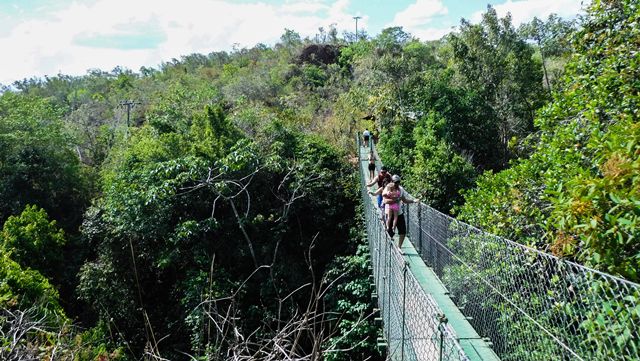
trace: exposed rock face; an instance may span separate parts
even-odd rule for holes
[[[340,51],[340,47],[335,45],[327,44],[314,44],[304,47],[298,57],[297,62],[300,64],[305,63],[309,63],[317,65],[325,65],[332,64],[337,62]]]

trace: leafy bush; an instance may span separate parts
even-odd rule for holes
[[[335,334],[322,346],[326,350],[324,355],[327,360],[334,361],[366,359],[382,360],[383,355],[377,352],[377,338],[381,330],[375,322],[374,301],[371,297],[375,290],[370,281],[370,255],[364,232],[365,228],[362,209],[358,209],[357,224],[351,229],[350,240],[351,246],[356,248],[355,254],[347,256],[336,257],[329,266],[325,276],[326,282],[332,283],[325,297],[326,307],[341,316],[334,322]]]
[[[38,316],[46,316],[50,317],[49,321],[56,320],[59,315],[64,317],[64,313],[59,303],[59,298],[58,293],[45,277],[42,276],[38,271],[29,269],[23,269],[18,263],[11,259],[8,253],[0,248],[0,308],[27,308],[33,305],[40,305],[37,310]]]
[[[56,221],[49,221],[46,211],[34,205],[27,205],[23,212],[18,216],[10,216],[5,223],[1,234],[2,246],[10,253],[12,258],[22,266],[35,269],[48,277],[60,276],[60,269],[63,259],[62,248],[66,242],[64,231],[57,227]]]

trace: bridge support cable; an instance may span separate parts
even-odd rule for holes
[[[404,206],[408,229],[408,238],[419,256],[434,273],[446,289],[448,295],[478,333],[492,344],[492,348],[502,360],[532,361],[543,360],[640,360],[640,285],[557,257],[552,255],[485,232],[442,213],[424,204],[410,204]],[[465,348],[465,341],[461,338],[461,346]]]

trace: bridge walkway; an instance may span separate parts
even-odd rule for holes
[[[391,239],[385,231],[380,218],[381,214],[376,205],[376,199],[367,193],[364,174],[368,174],[367,148],[361,147],[360,152],[361,185],[365,206],[367,229],[372,260],[373,276],[376,286],[381,320],[384,326],[384,333],[388,354],[392,360],[426,360],[430,361],[451,360],[490,361],[499,360],[488,343],[476,332],[451,299],[447,290],[433,270],[425,264],[409,237],[404,240],[402,255],[397,249],[398,235]]]

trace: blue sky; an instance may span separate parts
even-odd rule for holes
[[[489,3],[502,15],[510,12],[516,25],[531,20],[534,16],[545,17],[554,12],[564,17],[573,17],[582,11],[581,0],[183,0],[179,1],[143,0],[0,0],[0,49],[4,50],[0,62],[0,84],[8,84],[27,77],[59,74],[83,75],[89,69],[110,70],[119,65],[137,71],[141,66],[156,67],[161,63],[184,55],[231,49],[235,46],[250,47],[258,43],[274,44],[287,27],[313,39],[321,26],[326,29],[333,23],[340,32],[356,30],[353,16],[361,16],[357,26],[373,37],[387,26],[400,26],[422,40],[437,39],[456,28],[462,17],[476,23]]]

